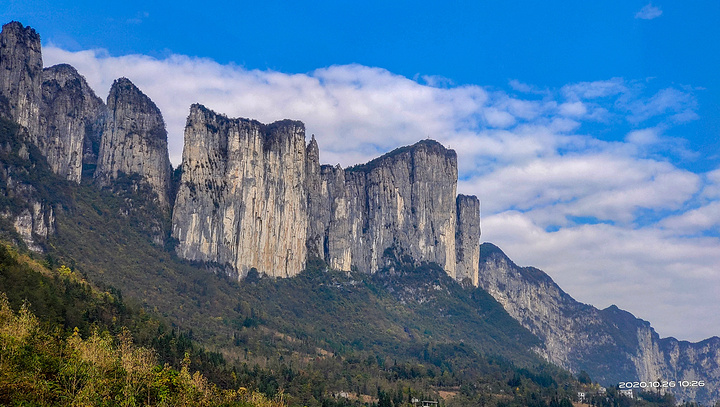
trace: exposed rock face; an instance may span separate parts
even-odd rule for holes
[[[286,120],[267,125],[248,119],[229,119],[196,104],[192,106],[186,127],[182,166],[183,172],[173,214],[173,235],[179,242],[177,249],[179,256],[189,259],[230,265],[243,278],[252,267],[275,277],[289,277],[303,270],[307,255],[306,238],[308,220],[306,180],[306,153],[304,125],[299,122]]]
[[[480,248],[479,239],[481,234],[480,225],[480,201],[476,196],[458,195],[457,200],[457,215],[456,252],[457,266],[455,279],[459,281],[468,281],[474,286],[478,286],[478,274],[480,254]]]
[[[72,181],[80,183],[84,165],[94,167],[98,158],[98,151],[105,118],[105,104],[96,96],[83,77],[71,65],[61,64],[43,70],[42,99],[42,115],[40,119],[40,131],[34,142],[45,156],[54,172]]]
[[[40,37],[32,28],[23,26],[20,22],[11,22],[4,25],[0,34],[0,106],[0,112],[4,111],[8,118],[14,120],[26,129],[31,136],[39,133],[39,123],[41,99],[42,73],[43,67],[42,63]]]
[[[334,269],[373,272],[383,267],[387,249],[420,261],[436,262],[455,278],[468,278],[476,284],[479,247],[479,203],[475,197],[462,197],[456,201],[457,164],[455,152],[429,140],[398,149],[366,164],[347,169],[320,165],[317,143],[313,137],[306,147],[303,123],[284,121],[266,125],[248,119],[229,119],[196,104],[191,109],[186,128],[181,181],[173,213],[173,235],[179,242],[177,253],[186,259],[230,265],[242,278],[252,267],[271,276],[291,276],[300,272],[309,256],[321,257]],[[455,257],[459,252],[464,257],[460,263]]]
[[[45,241],[55,231],[55,215],[51,202],[52,197],[42,192],[43,186],[38,188],[35,184],[51,177],[52,173],[38,148],[27,140],[27,131],[15,123],[5,118],[0,118],[2,137],[0,144],[0,188],[0,217],[5,219],[12,224],[17,236],[6,236],[12,240],[22,240],[31,251],[42,252]]]
[[[409,147],[400,148],[366,164],[343,170],[337,167],[322,166],[320,173],[320,195],[318,199],[325,203],[320,208],[330,208],[329,214],[324,210],[310,216],[324,226],[325,232],[314,231],[310,235],[323,236],[323,256],[331,267],[342,270],[356,269],[368,272],[376,271],[383,266],[383,258],[386,249],[396,249],[418,261],[436,262],[452,276],[456,276],[456,234],[457,224],[456,203],[457,159],[454,151],[446,149],[434,141],[426,140]]]
[[[68,65],[59,65],[43,70],[39,35],[31,28],[12,21],[4,26],[0,35],[0,114],[15,121],[25,129],[27,138],[40,149],[54,172],[72,181],[80,182],[83,163],[92,167],[96,162],[105,108],[101,99],[97,98],[84,79],[75,69]]]
[[[167,134],[161,113],[155,104],[133,84],[127,78],[120,78],[113,83],[107,99],[107,107],[108,111],[99,151],[99,155],[95,177],[101,185],[110,185],[121,176],[138,177],[150,186],[162,207],[169,208],[170,200],[171,167],[167,145]]]
[[[39,244],[38,239],[44,240],[54,232],[54,213],[52,207],[47,207],[39,202],[31,200],[29,201],[30,207],[25,209],[18,215],[14,219],[13,226],[30,250],[37,252],[44,252],[43,247]]]
[[[491,294],[521,324],[543,340],[544,346],[536,350],[551,362],[575,372],[585,370],[596,380],[606,385],[615,385],[621,381],[692,380],[705,380],[708,385],[704,387],[676,387],[673,391],[679,399],[694,399],[701,402],[719,398],[720,392],[716,385],[720,379],[720,338],[714,337],[698,343],[692,343],[671,338],[660,339],[648,322],[636,318],[631,314],[614,306],[601,310],[576,301],[557,286],[548,275],[540,270],[529,267],[518,267],[497,248],[489,244],[482,244],[481,251],[479,285]]]

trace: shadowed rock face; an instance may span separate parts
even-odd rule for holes
[[[43,68],[41,52],[40,36],[31,27],[25,27],[18,22],[11,22],[4,25],[0,34],[0,113],[15,121],[26,129],[31,136],[39,133],[39,123],[41,99],[42,73]]]
[[[40,132],[34,142],[45,156],[54,172],[68,179],[80,183],[82,175],[83,165],[94,166],[97,162],[100,140],[103,129],[106,110],[103,101],[96,96],[83,77],[71,65],[61,64],[43,70],[42,99],[40,125]]]
[[[109,185],[120,176],[138,176],[151,187],[162,207],[169,208],[170,200],[171,165],[169,159],[167,143],[167,134],[162,116],[156,105],[131,82],[125,78],[120,78],[113,83],[107,101],[107,116],[101,141],[95,177],[101,185]]]

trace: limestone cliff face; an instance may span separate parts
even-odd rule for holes
[[[478,275],[480,255],[480,248],[479,239],[481,234],[480,225],[480,201],[476,196],[458,195],[457,200],[457,221],[456,244],[456,255],[457,265],[455,279],[459,281],[468,281],[474,286],[478,286]]]
[[[173,235],[179,242],[176,252],[186,259],[230,265],[241,278],[252,268],[273,276],[291,276],[302,271],[308,257],[322,258],[334,269],[373,272],[385,266],[387,251],[412,257],[415,261],[436,262],[455,278],[477,282],[477,254],[479,250],[479,202],[473,196],[456,199],[457,165],[455,152],[429,140],[398,149],[366,164],[346,169],[319,164],[318,146],[314,137],[305,145],[304,127],[301,122],[284,121],[266,125],[248,119],[230,119],[195,104],[191,109],[186,128],[182,178],[173,213]],[[458,262],[458,252],[464,257]]]
[[[456,277],[456,240],[457,220],[456,203],[457,159],[454,151],[446,149],[434,141],[426,140],[412,146],[400,148],[366,164],[344,170],[338,167],[321,166],[319,195],[310,200],[323,202],[319,213],[311,213],[311,218],[325,231],[313,230],[310,236],[323,236],[323,258],[334,268],[342,270],[356,269],[368,272],[374,272],[383,266],[383,257],[387,249],[396,249],[418,261],[436,262],[452,276]]]
[[[30,250],[37,252],[45,251],[39,241],[43,241],[49,237],[54,231],[54,226],[55,222],[53,209],[35,200],[28,200],[30,208],[25,208],[21,213],[14,217],[13,225],[16,231]]]
[[[112,185],[114,180],[122,176],[137,177],[151,187],[162,207],[169,208],[170,202],[171,165],[169,159],[167,143],[167,134],[161,113],[155,104],[133,84],[127,78],[120,78],[113,83],[107,99],[107,115],[100,145],[95,177],[101,185]]]
[[[83,77],[70,65],[63,64],[44,69],[43,74],[41,115],[39,133],[34,142],[45,156],[53,171],[69,180],[80,183],[84,164],[94,168],[98,158],[98,151],[105,118],[105,104],[96,96]]]
[[[3,26],[0,36],[0,114],[15,121],[23,127],[27,139],[38,147],[55,173],[75,182],[81,181],[83,163],[91,167],[96,163],[105,110],[103,102],[97,97],[81,75],[69,65],[59,65],[43,70],[39,35],[32,29],[16,22],[12,22]]]
[[[282,277],[292,276],[303,270],[307,255],[306,242],[307,225],[306,156],[304,125],[299,122],[287,120],[266,125],[248,119],[229,119],[196,104],[192,106],[187,122],[182,166],[183,172],[173,212],[173,235],[179,242],[177,253],[186,259],[230,265],[242,278],[252,267],[271,276]]]
[[[32,28],[24,26],[18,22],[11,22],[4,25],[0,34],[0,113],[15,121],[26,129],[31,136],[37,135],[39,131],[39,123],[41,99],[42,75],[43,67],[42,63],[40,37]]]
[[[703,388],[677,388],[673,391],[679,399],[694,399],[702,402],[716,399],[720,394],[717,384],[720,380],[720,338],[716,337],[697,343],[692,343],[671,338],[660,339],[648,322],[636,318],[631,314],[614,306],[601,310],[576,301],[557,286],[546,273],[530,267],[518,267],[497,248],[489,244],[483,244],[479,277],[479,285],[491,294],[521,324],[543,340],[544,346],[536,350],[551,362],[575,372],[583,370],[589,372],[592,378],[606,385],[615,385],[621,381],[692,380],[705,380],[708,385]]]

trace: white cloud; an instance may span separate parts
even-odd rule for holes
[[[578,101],[575,102],[568,102],[560,104],[558,108],[561,115],[565,116],[576,117],[581,117],[587,114],[588,110],[584,103]]]
[[[714,201],[704,206],[685,212],[680,215],[670,217],[663,219],[660,223],[661,226],[677,234],[682,234],[695,235],[707,231],[720,231],[720,202]]]
[[[640,19],[651,20],[660,17],[662,14],[662,10],[659,8],[652,5],[652,3],[649,3],[634,15],[636,19]]]
[[[658,143],[660,140],[659,133],[659,129],[655,128],[646,128],[644,129],[636,130],[629,133],[625,138],[627,142],[639,145],[649,145]]]
[[[305,121],[308,134],[316,134],[323,163],[350,165],[368,160],[395,147],[431,137],[457,150],[460,176],[459,192],[479,195],[484,204],[483,239],[499,244],[516,261],[545,268],[570,295],[602,307],[612,302],[651,321],[661,333],[691,340],[720,333],[712,331],[720,324],[707,325],[700,319],[669,317],[659,320],[646,312],[651,309],[664,310],[672,303],[680,309],[697,308],[696,315],[711,315],[720,305],[720,295],[708,296],[711,284],[717,282],[716,268],[720,263],[720,243],[714,238],[688,237],[688,233],[713,226],[720,193],[720,171],[698,175],[675,167],[658,154],[668,139],[661,134],[687,120],[697,119],[696,102],[690,89],[666,88],[647,98],[643,87],[620,78],[570,84],[558,90],[541,90],[514,80],[509,85],[527,98],[472,85],[456,86],[444,78],[418,75],[415,81],[380,68],[357,65],[332,66],[301,74],[253,70],[175,54],[162,60],[140,55],[113,57],[101,50],[70,52],[51,46],[43,48],[46,66],[63,62],[74,65],[101,97],[105,97],[114,79],[126,75],[161,108],[168,128],[171,159],[176,166],[181,158],[184,124],[191,104],[198,102],[231,117],[250,117],[266,122],[287,118]],[[640,126],[612,143],[580,132],[585,122],[612,127],[614,119],[624,121]],[[656,220],[639,222],[640,212],[655,214]],[[590,224],[582,219],[594,219],[605,224]],[[640,127],[646,119],[660,122]],[[684,294],[698,287],[698,296]],[[663,221],[662,213],[674,213]]]
[[[621,155],[619,150],[608,144],[607,151],[600,152],[538,158],[521,165],[517,164],[503,166],[490,173],[463,181],[462,190],[477,192],[481,197],[491,197],[485,200],[484,208],[492,214],[511,208],[523,211],[540,227],[569,224],[568,217],[590,217],[615,223],[630,224],[635,220],[637,211],[641,209],[655,210],[678,209],[699,190],[700,181],[697,175],[676,168],[668,164],[651,160],[638,160],[629,155]]]
[[[515,117],[506,111],[501,110],[494,107],[490,107],[484,111],[484,117],[487,123],[490,127],[505,128],[512,126],[516,123]]]
[[[569,100],[574,101],[585,99],[591,99],[607,97],[627,92],[628,88],[627,88],[623,79],[619,78],[614,78],[609,80],[589,82],[583,82],[567,85],[561,89],[561,93]]]
[[[673,88],[666,88],[659,91],[649,99],[645,100],[639,99],[635,99],[628,102],[625,107],[631,114],[628,118],[629,122],[638,123],[653,117],[668,114],[672,114],[672,120],[679,122],[684,122],[694,120],[698,118],[697,114],[693,111],[697,108],[697,102],[693,95],[688,92]],[[619,104],[625,104],[624,100]]]

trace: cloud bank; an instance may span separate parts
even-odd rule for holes
[[[181,55],[158,59],[142,55],[112,56],[101,50],[70,52],[48,45],[43,50],[45,64],[68,63],[76,67],[100,96],[105,97],[114,79],[125,75],[154,100],[163,113],[168,128],[171,159],[176,166],[181,160],[183,127],[191,104],[197,102],[232,117],[250,117],[266,122],[287,118],[302,120],[319,141],[322,163],[349,165],[364,162],[394,148],[429,137],[457,150],[460,171],[459,192],[476,195],[482,200],[483,240],[498,244],[516,263],[541,267],[576,299],[602,308],[615,304],[651,322],[661,335],[696,341],[719,333],[720,309],[720,170],[697,174],[677,167],[668,157],[694,153],[684,150],[683,141],[671,136],[673,128],[698,119],[696,100],[691,90],[679,86],[651,90],[643,83],[615,77],[604,81],[573,83],[557,89],[540,89],[513,79],[505,91],[473,85],[457,86],[445,77],[418,75],[412,80],[380,68],[357,65],[332,66],[298,74],[254,70]],[[643,15],[658,13],[649,9]]]

